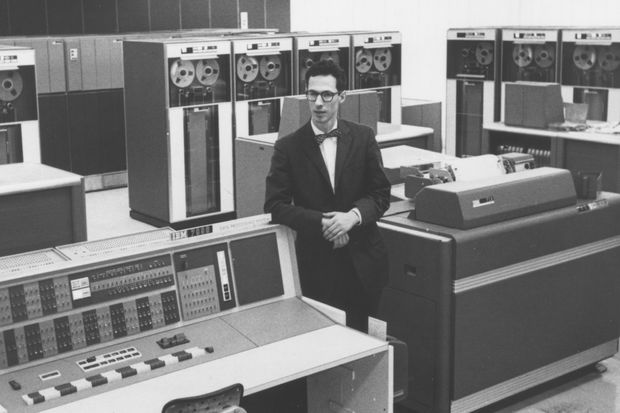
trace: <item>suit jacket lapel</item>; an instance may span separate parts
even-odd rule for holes
[[[340,138],[338,138],[337,145],[336,159],[335,172],[335,178],[334,180],[335,184],[334,193],[340,188],[339,187],[340,178],[344,169],[351,147],[353,137],[351,135],[350,130],[346,124],[340,119],[338,127],[342,134]]]
[[[323,177],[327,185],[331,188],[331,185],[328,172],[319,147],[314,139],[314,132],[309,121],[304,127],[302,135],[302,147],[306,155],[309,159],[318,169],[320,173]]]

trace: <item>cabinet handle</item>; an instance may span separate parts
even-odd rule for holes
[[[405,264],[404,267],[404,272],[406,276],[414,278],[417,276],[417,268],[408,264]]]
[[[485,79],[485,77],[484,75],[466,74],[457,74],[456,77],[459,78],[468,78],[481,79]]]

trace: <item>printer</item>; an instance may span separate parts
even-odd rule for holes
[[[382,218],[379,225],[388,248],[391,277],[380,302],[379,317],[388,322],[388,333],[405,341],[409,350],[409,395],[402,406],[418,412],[471,412],[569,372],[594,364],[617,353],[620,333],[620,223],[620,194],[602,192],[594,199],[578,199],[570,171],[545,167],[467,181],[456,181],[423,187],[406,210],[397,208]]]

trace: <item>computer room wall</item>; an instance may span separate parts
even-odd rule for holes
[[[397,30],[402,32],[402,97],[444,101],[446,80],[446,33],[449,28],[470,27],[494,27],[515,25],[543,27],[556,26],[576,26],[585,27],[620,26],[620,2],[613,0],[594,0],[590,1],[576,0],[434,0],[430,1],[410,0],[389,0],[382,2],[375,0],[291,0],[291,30],[321,31],[338,30]]]

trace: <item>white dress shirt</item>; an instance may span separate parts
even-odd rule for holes
[[[335,192],[335,170],[337,147],[337,137],[328,137],[319,146],[324,162],[327,168],[328,173],[332,189],[332,192]],[[358,225],[360,225],[362,221],[361,214],[358,208],[353,208],[351,211],[358,217]],[[311,121],[311,125],[315,135],[319,135],[324,133]],[[338,128],[338,121],[336,120],[333,128],[330,131]]]
[[[337,137],[329,137],[324,140],[319,146],[323,159],[327,168],[328,173],[330,181],[332,187],[332,191],[336,190],[335,189],[335,166],[336,162],[337,142]],[[315,135],[319,135],[324,133],[311,122],[311,125]],[[338,121],[336,120],[333,128],[329,132],[337,128],[338,126]]]

